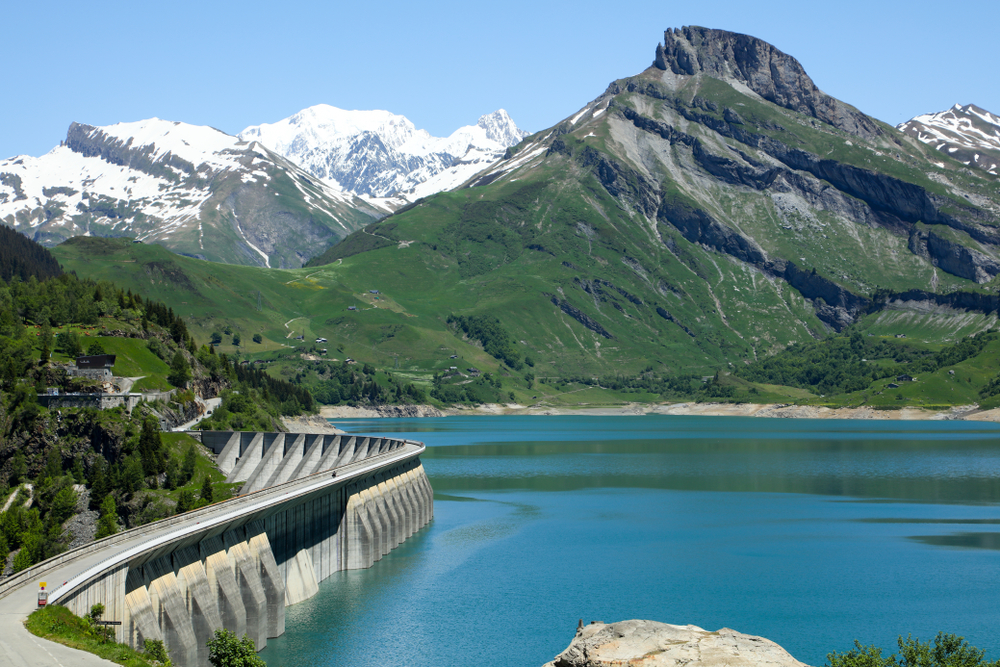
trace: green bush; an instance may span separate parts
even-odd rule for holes
[[[169,667],[170,663],[163,640],[153,639],[144,639],[144,653],[154,660],[164,664],[167,667]]]
[[[209,662],[215,667],[266,667],[266,663],[256,654],[256,649],[253,641],[246,635],[239,640],[234,632],[224,629],[217,629],[214,638],[207,642],[209,649]]]
[[[969,645],[962,637],[952,634],[938,633],[933,642],[921,642],[916,638],[909,636],[904,640],[902,636],[898,636],[899,655],[882,656],[882,649],[873,645],[865,647],[855,639],[855,648],[846,653],[831,652],[827,657],[829,667],[1000,667],[1000,660],[993,662],[985,660],[985,652]]]

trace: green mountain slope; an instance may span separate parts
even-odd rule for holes
[[[603,95],[558,126],[525,139],[506,159],[462,191],[434,196],[348,237],[322,257],[322,262],[342,258],[345,265],[385,267],[379,283],[392,285],[398,301],[436,302],[442,312],[494,314],[556,373],[631,370],[650,364],[678,372],[749,362],[792,343],[841,329],[885,305],[886,294],[912,291],[910,301],[963,290],[984,296],[995,287],[1000,265],[1000,190],[996,177],[972,171],[898,131],[819,91],[795,59],[752,37],[699,27],[667,32],[652,67],[637,76],[614,82]]]
[[[216,347],[220,352],[253,354],[291,350],[312,351],[317,337],[327,337],[332,358],[351,357],[383,367],[399,367],[428,373],[455,365],[449,355],[459,353],[467,364],[479,364],[488,369],[498,365],[474,344],[455,337],[445,321],[449,313],[440,299],[407,301],[406,307],[395,300],[393,286],[401,284],[419,290],[433,282],[432,276],[392,272],[386,265],[359,261],[339,263],[316,269],[280,270],[212,263],[174,254],[157,245],[133,244],[127,239],[77,237],[51,250],[66,269],[94,279],[111,280],[134,292],[168,303],[184,320],[199,344],[207,344],[213,333],[231,330]],[[232,334],[240,334],[240,346],[234,346]],[[253,335],[260,334],[261,343],[253,342]],[[382,287],[379,296],[368,292]]]
[[[142,246],[78,240],[54,249],[64,267],[139,290],[170,303],[202,341],[227,325],[242,336],[241,350],[252,354],[314,346],[315,337],[327,338],[331,357],[351,357],[386,368],[425,374],[470,366],[512,377],[610,377],[650,371],[662,376],[697,377],[748,366],[793,344],[807,342],[854,325],[880,336],[919,331],[938,345],[995,325],[1000,281],[1000,188],[996,177],[971,169],[818,90],[795,59],[752,37],[696,27],[667,32],[650,69],[613,83],[603,95],[555,127],[531,136],[464,189],[427,198],[351,235],[300,270],[280,271],[208,264]],[[487,344],[457,330],[453,316],[488,316],[509,338],[505,363],[486,353]],[[234,352],[228,335],[221,349]]]

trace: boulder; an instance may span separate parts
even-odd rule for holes
[[[607,667],[622,665],[640,665],[647,667],[806,667],[777,644],[765,638],[748,635],[726,628],[711,632],[693,625],[680,626],[645,620],[630,620],[607,624],[597,622],[579,628],[569,647],[544,667]]]

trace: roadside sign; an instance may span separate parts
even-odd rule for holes
[[[38,607],[42,607],[46,606],[47,602],[48,593],[44,591],[40,591],[38,594],[38,601],[37,603]]]

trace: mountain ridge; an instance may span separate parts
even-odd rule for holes
[[[724,80],[733,80],[743,84],[762,98],[785,108],[807,114],[857,136],[869,138],[882,134],[878,125],[858,110],[820,91],[796,59],[764,41],[749,35],[697,26],[686,26],[681,28],[665,30],[663,43],[658,45],[653,65],[658,69],[676,74],[692,75],[703,73]]]
[[[0,221],[49,246],[77,234],[126,236],[161,243],[175,251],[214,261],[272,266],[298,266],[327,245],[388,212],[369,201],[343,192],[311,177],[292,163],[256,143],[242,141],[213,128],[155,119],[99,127],[72,122],[62,143],[42,157],[20,156],[0,161]]]
[[[248,127],[237,135],[242,139],[258,141],[301,166],[315,176],[331,181],[349,192],[374,197],[399,197],[405,202],[459,185],[479,171],[502,157],[507,148],[519,142],[528,133],[520,131],[504,109],[480,117],[476,125],[460,127],[447,137],[433,137],[426,130],[418,129],[404,116],[385,111],[349,111],[321,103],[274,123]]]
[[[997,175],[1000,162],[1000,117],[973,104],[963,105],[956,104],[951,108],[941,112],[920,115],[897,126],[899,130],[945,153],[968,166],[977,167],[993,175]]]
[[[755,37],[701,28],[668,30],[649,69],[613,83],[588,105],[549,129],[533,134],[460,190],[427,198],[348,237],[311,266],[330,260],[384,264],[409,275],[433,274],[443,286],[420,299],[450,299],[456,315],[495,315],[558,373],[651,363],[682,369],[748,362],[798,341],[826,337],[904,302],[938,310],[994,301],[986,293],[1000,289],[1000,196],[995,178],[970,173],[960,163],[823,93],[795,59]],[[466,291],[492,297],[471,301],[456,296]],[[887,301],[887,294],[908,293],[913,299]],[[983,298],[944,298],[969,291]],[[507,285],[502,295],[491,284]]]

